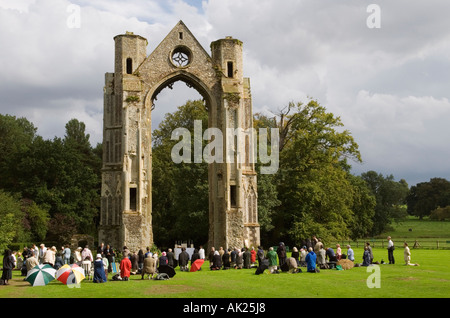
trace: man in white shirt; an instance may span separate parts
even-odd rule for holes
[[[395,264],[394,256],[393,253],[394,249],[394,245],[393,241],[392,241],[390,236],[387,237],[388,243],[388,248],[387,246],[388,252],[389,265],[390,264]]]

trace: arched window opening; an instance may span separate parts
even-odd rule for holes
[[[127,58],[126,63],[126,73],[128,74],[132,74],[132,60],[131,58]]]

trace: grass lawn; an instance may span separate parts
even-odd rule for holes
[[[396,260],[396,265],[379,265],[379,274],[380,288],[368,288],[367,281],[372,272],[373,267],[359,267],[344,271],[324,270],[317,274],[305,273],[293,274],[286,273],[254,275],[256,269],[210,271],[206,261],[202,270],[194,273],[177,271],[176,275],[168,281],[142,280],[139,275],[132,275],[129,282],[117,281],[109,281],[103,284],[95,284],[84,279],[79,288],[69,288],[56,280],[44,287],[31,287],[20,275],[20,271],[14,271],[13,278],[8,286],[0,286],[0,298],[7,298],[280,298],[388,298],[392,297],[403,298],[450,298],[450,250],[412,250],[412,263],[419,263],[421,266],[404,266],[403,249],[398,246],[394,253]],[[387,260],[387,250],[374,248],[374,261]],[[356,261],[362,261],[363,249],[355,249]]]
[[[398,222],[392,221],[391,226],[393,227],[393,231],[390,231],[377,236],[378,238],[385,239],[389,235],[403,238],[416,239],[426,238],[435,240],[440,239],[450,239],[450,221],[436,221],[425,218],[421,220],[418,217],[408,216],[405,220]]]

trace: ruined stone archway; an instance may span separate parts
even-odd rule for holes
[[[224,132],[229,128],[234,129],[238,128],[247,129],[252,127],[252,110],[249,79],[243,77],[242,42],[229,37],[211,43],[211,57],[203,48],[181,20],[150,55],[146,54],[147,39],[130,33],[115,36],[115,72],[105,74],[103,156],[101,210],[99,240],[118,246],[126,245],[130,248],[142,248],[153,244],[151,189],[151,114],[154,100],[161,90],[180,80],[195,88],[205,100],[209,116],[209,128],[217,128]],[[257,193],[254,163],[246,159],[242,162],[216,162],[209,164],[208,174],[209,192],[209,245],[228,247],[254,246],[259,245],[259,225],[257,219]],[[223,133],[224,155],[231,150],[242,153],[249,152],[248,140],[239,140],[232,150],[228,139],[233,137]],[[252,157],[245,154],[244,158]]]

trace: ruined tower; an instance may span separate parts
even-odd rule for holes
[[[243,77],[243,42],[229,37],[212,42],[210,57],[181,20],[150,55],[146,55],[147,39],[130,33],[115,36],[115,73],[106,73],[104,93],[103,162],[99,240],[117,247],[142,248],[153,245],[151,188],[151,160],[151,113],[155,98],[162,89],[180,80],[197,90],[204,98],[209,117],[209,128],[219,128],[223,133],[223,162],[209,163],[208,173],[209,193],[209,246],[237,247],[259,245],[259,227],[257,213],[257,191],[251,139],[249,134],[240,139],[226,131],[251,128],[253,124],[252,108],[249,79]]]

